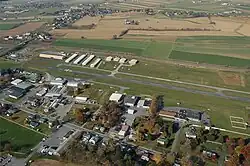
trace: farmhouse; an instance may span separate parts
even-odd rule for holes
[[[64,59],[65,56],[66,55],[58,52],[45,51],[47,52],[44,52],[40,53],[39,57],[43,58],[47,58],[52,59],[60,60]]]

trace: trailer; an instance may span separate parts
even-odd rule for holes
[[[73,59],[77,57],[78,55],[79,54],[75,53],[64,61],[66,62],[64,63],[70,63]]]
[[[87,54],[84,54],[82,55],[76,59],[73,63],[73,64],[77,64],[87,56]]]
[[[95,66],[101,62],[101,58],[97,58],[90,66],[92,68],[97,67]]]
[[[81,64],[84,66],[85,66],[92,61],[95,57],[95,55],[91,55]]]

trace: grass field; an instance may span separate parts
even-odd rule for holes
[[[56,40],[53,44],[56,46],[77,47],[85,48],[90,49],[111,51],[115,52],[119,52],[132,53],[139,56],[152,57],[154,58],[165,59],[169,58],[172,59],[189,61],[203,63],[228,66],[245,67],[250,67],[250,55],[249,57],[250,46],[249,48],[250,37],[222,36],[198,36],[196,37],[182,37],[177,39],[174,43],[170,42],[166,42],[150,40],[140,41],[118,40],[82,40],[60,39]]]
[[[246,67],[250,67],[250,59],[242,59],[233,57],[221,56],[209,54],[194,53],[188,52],[176,51],[172,51],[170,57],[170,58],[175,59],[189,61],[212,64],[229,66]]]
[[[9,23],[1,24],[0,22],[0,30],[9,30],[14,28],[18,26],[18,24],[13,24]]]
[[[153,41],[155,42],[147,41],[140,42],[136,41],[118,40],[96,40],[90,39],[92,40],[81,40],[61,39],[57,39],[53,44],[57,46],[74,47],[78,47],[90,49],[104,50],[118,52],[132,53],[139,56],[148,56],[163,57],[167,57],[169,54],[171,50],[172,46],[172,44],[167,42],[159,42]]]
[[[9,61],[6,61],[2,59],[0,59],[0,69],[12,68],[16,67],[20,67],[20,64]]]
[[[20,126],[10,122],[2,118],[0,118],[0,126],[1,126],[0,130],[1,142],[5,142],[8,141],[11,143],[12,147],[12,151],[16,152],[27,153],[29,152],[31,148],[32,148],[37,144],[38,144],[43,137],[43,136],[39,134]]]
[[[162,62],[158,62],[142,60],[139,59],[140,62],[136,65],[131,67],[124,66],[118,71],[129,73],[138,74],[142,75],[168,79],[182,81],[200,84],[204,85],[208,85],[222,87],[234,89],[250,91],[250,74],[248,73],[242,73],[245,79],[245,84],[244,86],[231,84],[226,84],[219,74],[217,70],[213,70],[196,68],[191,68],[179,65],[175,65],[169,64]],[[235,73],[240,75],[240,73],[235,72]]]

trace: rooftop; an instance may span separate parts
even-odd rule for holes
[[[45,52],[41,52],[41,54],[47,54],[61,56],[65,56],[65,54],[59,52],[47,51],[43,51]]]
[[[11,82],[11,84],[16,85],[24,81],[20,79],[15,79],[15,80]]]
[[[114,101],[118,102],[123,98],[123,94],[118,93],[115,93],[111,94],[111,95],[109,99],[110,101]]]
[[[124,100],[125,105],[126,104],[129,104],[136,105],[140,98],[141,97],[133,96],[126,96]]]
[[[31,85],[33,84],[31,84],[27,82],[23,82],[19,83],[16,87],[17,87],[24,90],[28,89],[33,86]]]

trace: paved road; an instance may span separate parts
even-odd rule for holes
[[[233,100],[237,100],[246,102],[250,102],[250,98],[241,97],[235,96],[229,96],[222,93],[219,91],[225,90],[234,92],[250,94],[250,92],[246,92],[234,90],[232,90],[224,88],[215,87],[213,88],[218,88],[217,90],[220,92],[210,92],[198,90],[190,89],[182,87],[176,87],[172,85],[167,84],[163,84],[150,82],[144,80],[140,81],[141,80],[136,80],[124,78],[118,78],[114,76],[111,76],[99,74],[86,72],[80,71],[73,71],[70,73],[81,74],[85,74],[94,76],[98,78],[112,78],[120,80],[120,81],[134,83],[139,84],[152,86],[164,88],[181,91],[192,93],[205,95],[219,97]],[[195,84],[190,83],[190,85],[194,85],[195,87]],[[176,82],[175,80],[171,80],[172,82]],[[180,83],[182,81],[176,81]],[[63,70],[61,69],[60,69],[58,70]],[[184,82],[183,82],[184,84],[186,83]],[[206,85],[203,86],[206,87]],[[211,88],[212,87],[208,86],[209,87]],[[187,84],[189,84],[188,82]],[[198,83],[197,85],[199,85]]]

